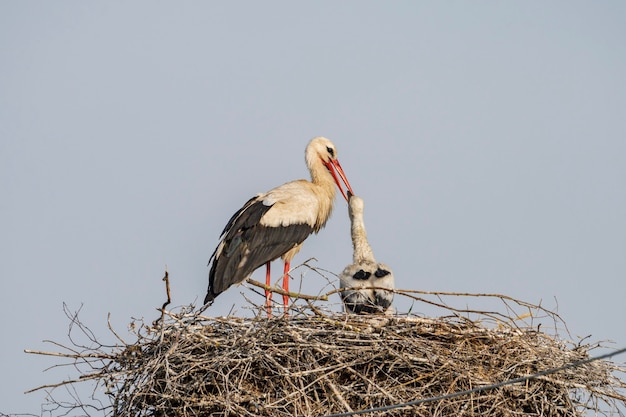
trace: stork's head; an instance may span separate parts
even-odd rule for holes
[[[353,194],[352,192],[348,191],[347,196],[348,194],[349,215],[352,222],[356,218],[361,219],[363,218],[364,208],[364,200],[359,197]]]
[[[306,149],[305,154],[306,162],[314,177],[315,167],[321,163],[331,174],[337,186],[346,200],[348,202],[348,197],[339,180],[339,176],[347,188],[347,192],[353,194],[352,189],[342,168],[337,157],[337,152],[334,144],[329,139],[322,137],[316,137],[310,141]]]

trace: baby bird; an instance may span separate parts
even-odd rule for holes
[[[373,252],[368,242],[363,218],[364,204],[362,199],[348,192],[349,202],[349,214],[351,222],[351,233],[353,245],[353,264],[346,266],[340,276],[341,295],[346,311],[357,314],[364,313],[381,313],[389,310],[393,299],[393,292],[380,289],[373,289],[368,287],[394,288],[394,277],[390,268],[382,263],[377,263],[374,257]]]

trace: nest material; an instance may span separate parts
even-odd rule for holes
[[[106,415],[119,416],[319,416],[400,404],[467,390],[525,376],[588,358],[589,346],[572,346],[533,327],[521,328],[501,322],[490,328],[478,321],[455,315],[435,319],[412,317],[358,316],[332,313],[324,314],[315,309],[269,320],[260,313],[256,318],[211,318],[188,312],[180,314],[165,313],[156,327],[140,324],[136,329],[138,340],[134,343],[116,347],[106,354],[102,345],[72,356],[76,362],[84,361],[89,367],[79,380],[92,379],[108,387],[111,404],[101,409]],[[613,375],[614,365],[605,361],[596,361],[528,381],[456,397],[364,414],[376,416],[579,416],[589,409],[605,414],[615,410],[615,400],[623,401],[624,383]]]
[[[561,343],[539,332],[507,329],[488,330],[469,322],[412,318],[389,318],[341,315],[325,317],[315,316],[296,319],[213,319],[182,326],[172,323],[164,328],[159,338],[120,353],[121,371],[127,373],[126,389],[119,392],[115,401],[116,415],[149,415],[318,416],[403,403],[504,381],[587,358],[586,349],[568,349]],[[589,363],[582,368],[566,370],[553,376],[453,399],[386,411],[389,416],[531,415],[554,416],[576,416],[585,404],[580,403],[581,397],[571,394],[579,388],[606,384],[607,369],[598,363]]]
[[[70,362],[53,366],[72,366],[81,374],[78,378],[36,388],[48,390],[48,410],[51,415],[69,415],[78,410],[83,415],[128,416],[324,416],[356,411],[365,416],[579,416],[590,410],[603,415],[621,414],[618,406],[626,407],[626,383],[616,375],[626,373],[626,368],[604,360],[587,361],[590,351],[603,346],[562,341],[557,334],[566,325],[557,314],[542,307],[501,295],[393,290],[396,294],[444,311],[445,316],[436,318],[410,316],[354,315],[323,312],[311,301],[328,299],[333,290],[321,296],[289,295],[298,298],[291,307],[290,315],[267,319],[263,307],[257,305],[255,318],[228,317],[219,318],[206,317],[189,305],[174,313],[165,309],[171,300],[167,270],[165,276],[167,300],[160,309],[162,316],[150,325],[136,320],[130,324],[137,341],[128,344],[109,326],[118,343],[105,346],[78,318],[78,313],[65,312],[70,320],[69,335],[71,346],[50,342],[66,352],[26,351],[35,354],[69,358]],[[449,298],[480,297],[499,302],[505,312],[450,307]],[[90,404],[79,400],[74,384],[95,381]],[[52,394],[58,387],[65,387],[75,401],[58,401]],[[106,399],[96,398],[100,387],[105,387]],[[554,325],[553,336],[538,329]],[[76,332],[88,341],[79,343]],[[538,375],[547,370],[559,371]],[[569,366],[582,360],[586,363]]]

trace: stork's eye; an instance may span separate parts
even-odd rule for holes
[[[327,147],[327,151],[331,157],[334,157],[334,149],[330,147]]]

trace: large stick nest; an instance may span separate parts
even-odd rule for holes
[[[514,416],[518,415],[579,416],[589,409],[605,415],[617,413],[617,404],[623,403],[626,384],[614,374],[625,370],[608,361],[594,361],[524,381],[450,397],[444,395],[476,389],[556,368],[589,358],[589,351],[598,348],[600,344],[575,344],[541,331],[536,322],[525,324],[524,319],[542,317],[563,325],[558,316],[539,307],[497,295],[506,306],[507,314],[448,309],[449,315],[437,319],[412,316],[361,316],[324,312],[312,305],[293,310],[290,315],[269,319],[259,312],[256,317],[207,317],[186,307],[177,313],[162,310],[163,316],[153,324],[133,323],[136,342],[126,343],[114,332],[120,342],[113,346],[102,346],[75,315],[69,315],[71,322],[93,341],[89,346],[74,344],[69,353],[30,352],[70,358],[82,374],[75,380],[37,388],[54,389],[59,386],[89,380],[106,389],[111,404],[94,408],[106,416],[319,416],[396,405],[423,399],[423,403],[363,414],[393,416]],[[522,316],[511,314],[511,303],[527,311]],[[65,408],[87,409],[84,404],[68,405],[63,403]],[[416,291],[404,293],[416,299]]]

